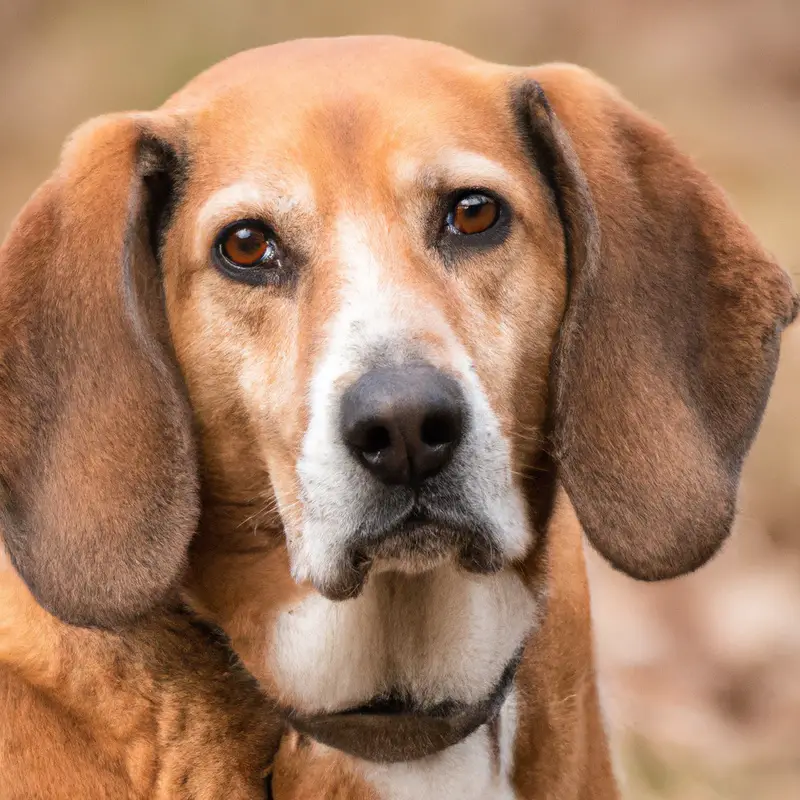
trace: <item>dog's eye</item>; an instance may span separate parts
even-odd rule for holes
[[[471,235],[483,233],[491,228],[497,221],[500,215],[500,211],[498,203],[490,197],[479,193],[472,193],[459,197],[447,216],[447,224],[451,231],[460,235]]]
[[[217,245],[217,251],[227,264],[236,269],[248,269],[268,267],[276,260],[277,250],[275,242],[266,226],[260,223],[247,221],[237,223],[225,229],[219,237]]]

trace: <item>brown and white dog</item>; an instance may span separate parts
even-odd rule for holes
[[[781,331],[798,311],[791,285],[715,187],[658,127],[592,74],[565,64],[523,69],[488,64],[443,46],[391,38],[299,41],[240,54],[200,76],[156,111],[93,120],[71,137],[57,171],[23,210],[0,253],[0,484],[4,549],[0,566],[0,794],[1,798],[245,798],[263,796],[266,772],[275,798],[616,798],[617,792],[596,691],[582,531],[615,568],[652,581],[692,571],[716,553],[731,527],[741,463],[757,428],[775,371]],[[208,622],[224,630],[240,663]]]

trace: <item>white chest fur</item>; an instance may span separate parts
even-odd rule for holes
[[[362,704],[382,693],[399,689],[421,703],[434,703],[449,699],[475,703],[490,693],[536,621],[536,602],[515,572],[506,572],[491,576],[472,576],[447,565],[422,575],[375,574],[371,577],[363,593],[354,600],[336,603],[315,594],[279,615],[268,667],[273,675],[282,701],[306,712],[333,711]],[[467,749],[478,745],[465,742]]]
[[[511,800],[516,796],[511,783],[513,766],[513,747],[517,715],[516,698],[513,691],[502,709],[499,722],[499,750],[492,741],[485,725],[464,741],[435,756],[408,763],[388,765],[362,764],[360,770],[382,800],[419,800],[424,797],[439,800]]]

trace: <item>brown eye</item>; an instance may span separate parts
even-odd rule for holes
[[[260,223],[252,222],[241,222],[226,229],[221,236],[218,243],[218,251],[228,263],[236,268],[245,269],[268,265],[275,257],[276,250],[274,241],[270,236],[268,229]]]
[[[493,226],[499,217],[499,207],[497,202],[488,196],[476,193],[464,196],[459,199],[448,216],[447,222],[451,229],[458,234],[467,235],[472,235],[485,232]]]

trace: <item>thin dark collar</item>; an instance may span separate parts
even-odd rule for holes
[[[423,710],[394,710],[391,701],[377,700],[368,705],[330,714],[311,716],[303,716],[295,712],[286,712],[287,720],[297,731],[316,741],[361,759],[382,763],[407,762],[435,754],[464,740],[481,726],[497,718],[512,686],[522,653],[521,649],[507,665],[498,683],[488,695],[477,703],[467,705],[448,702]]]

